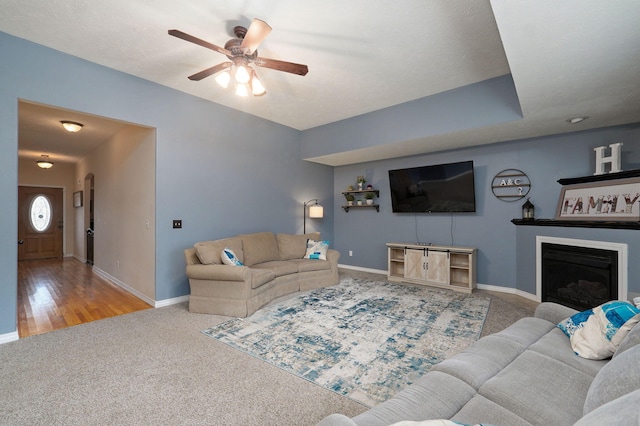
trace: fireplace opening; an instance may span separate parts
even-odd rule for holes
[[[542,266],[541,271],[542,277],[541,297],[542,301],[556,302],[582,311],[599,305],[608,301],[618,299],[618,251],[595,248],[547,243],[542,243]]]

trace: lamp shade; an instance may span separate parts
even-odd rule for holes
[[[323,218],[323,208],[322,206],[318,204],[314,204],[309,207],[309,217],[312,218]]]

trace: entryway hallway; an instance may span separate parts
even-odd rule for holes
[[[151,308],[152,306],[121,288],[109,282],[95,273],[91,266],[71,258],[63,259],[47,259],[22,261],[18,262],[18,332],[20,338],[56,330],[88,322]]]

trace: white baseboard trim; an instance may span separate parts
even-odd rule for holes
[[[93,265],[93,271],[98,275],[123,289],[141,299],[150,305],[155,307],[156,301],[150,298],[143,294],[139,291],[116,278],[107,273],[99,268]]]
[[[477,288],[483,290],[499,292],[503,293],[512,294],[534,301],[539,302],[536,295],[513,288],[510,288],[492,285],[482,284],[477,284]]]
[[[158,301],[155,302],[154,305],[155,308],[159,308],[177,304],[180,303],[189,301],[189,295],[183,295],[185,296],[174,297],[176,298],[165,299]]]
[[[516,295],[536,302],[539,302],[536,295],[513,288],[510,288],[492,285],[484,284],[477,284],[477,288],[479,289],[498,292]],[[380,274],[387,276],[387,270],[381,270],[361,267],[350,265],[338,264],[338,267],[341,268],[365,272]]]
[[[387,274],[387,270],[380,270],[376,269],[366,268],[350,265],[338,264],[338,267],[341,268],[359,271],[372,273],[381,274],[386,276]]]
[[[19,340],[19,335],[17,331],[16,329],[16,331],[9,333],[4,334],[0,334],[0,344],[8,343],[14,341]]]
[[[78,257],[78,256],[74,254],[73,257],[73,258],[82,263],[86,263],[86,259],[84,258]]]

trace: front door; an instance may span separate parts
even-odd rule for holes
[[[59,188],[32,187],[20,186],[18,190],[18,260],[27,260],[49,258],[62,258],[63,254],[63,191]]]

